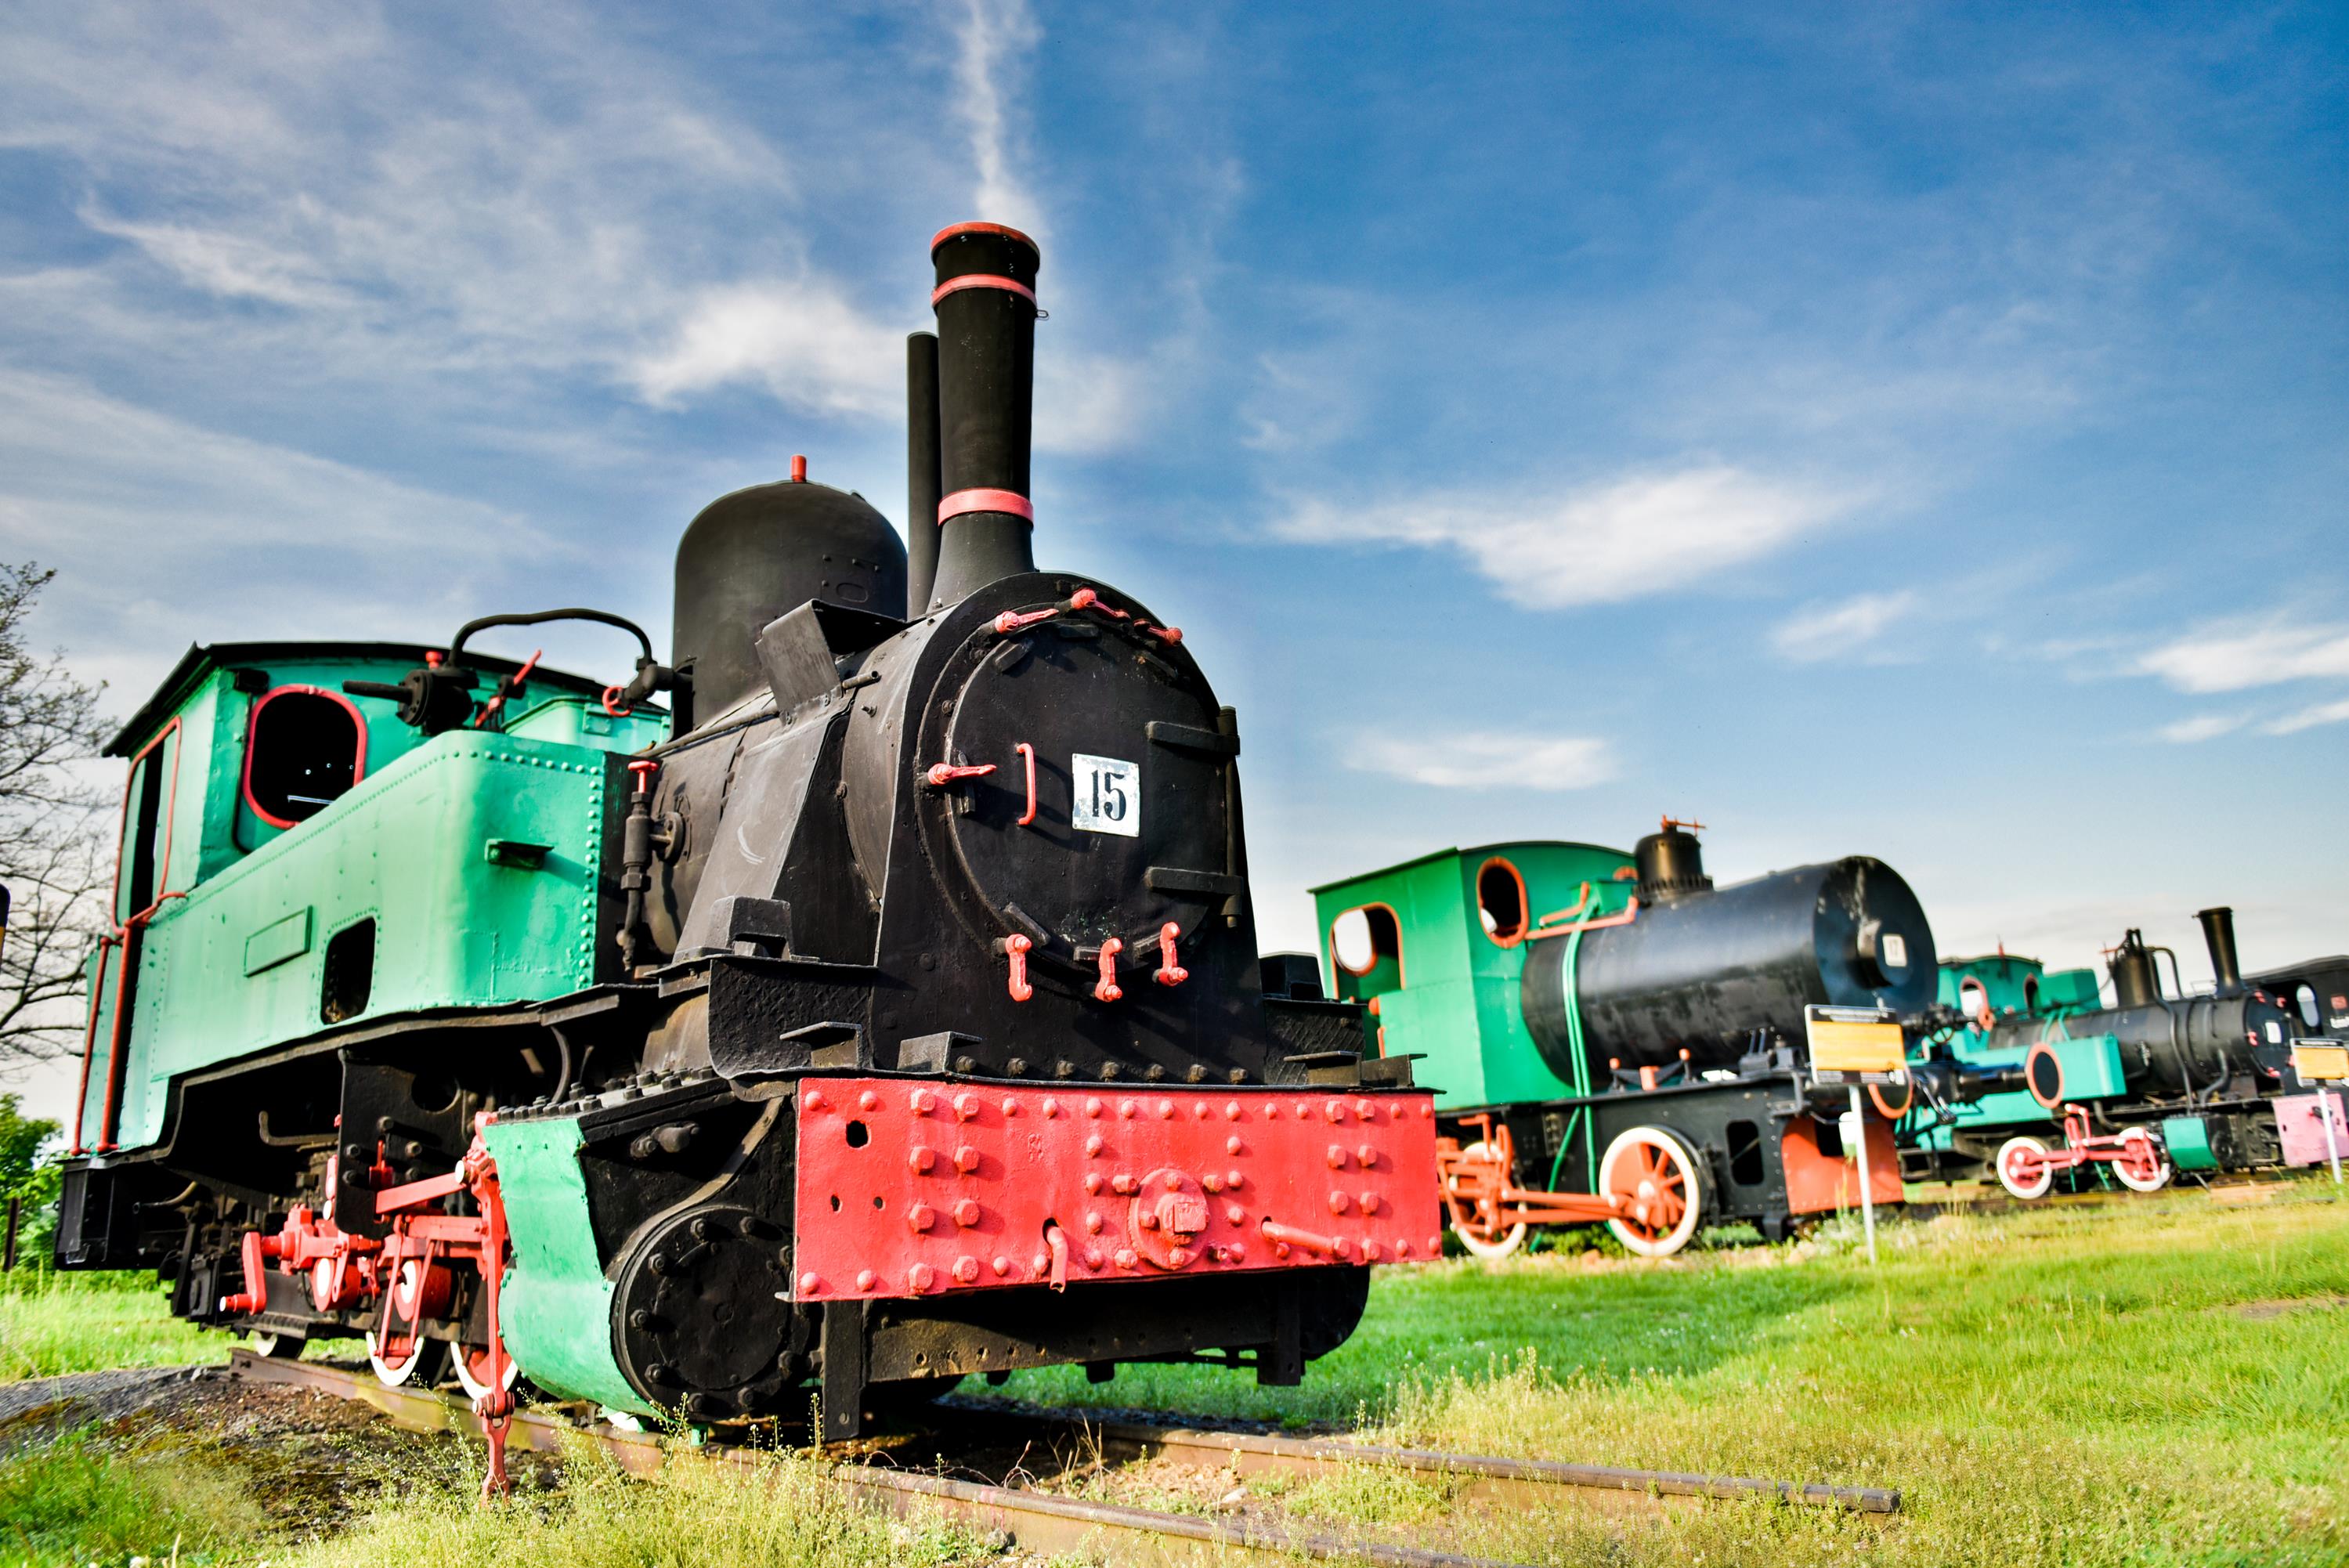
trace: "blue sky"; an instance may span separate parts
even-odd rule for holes
[[[1020,223],[1042,240],[1038,554],[1119,582],[1177,624],[1243,720],[1253,855],[1269,942],[1310,945],[1309,883],[1449,843],[1535,835],[1626,843],[1664,810],[1703,819],[1723,876],[1856,851],[1883,856],[1920,888],[1945,951],[2008,945],[2073,963],[2138,923],[2199,963],[2191,911],[2232,902],[2253,964],[2349,948],[2349,26],[2327,7],[1185,6],[1160,16],[984,0],[855,6],[146,6],[12,2],[0,53],[0,547],[62,568],[41,629],[129,708],[190,641],[324,634],[440,640],[473,613],[590,601],[665,626],[675,535],[708,498],[781,473],[791,453],[903,516],[901,335],[926,323],[927,235],[970,216]],[[549,655],[616,675],[623,650],[585,639]]]

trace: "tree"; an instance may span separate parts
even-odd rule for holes
[[[61,1130],[57,1122],[44,1119],[27,1119],[21,1114],[19,1096],[0,1093],[0,1210],[12,1199],[20,1204],[18,1260],[37,1262],[47,1254],[49,1236],[54,1229],[60,1181],[54,1144]]]
[[[76,680],[59,652],[37,655],[26,647],[25,623],[54,572],[33,563],[0,564],[0,881],[14,895],[6,937],[0,944],[0,1060],[48,1057],[79,1046],[84,961],[109,923],[104,900],[113,874],[105,808],[109,798],[81,767],[98,756],[109,730],[97,706],[104,686]]]

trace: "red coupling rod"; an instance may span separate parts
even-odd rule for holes
[[[1160,966],[1154,976],[1156,983],[1169,986],[1178,985],[1188,978],[1188,971],[1180,965],[1176,944],[1180,931],[1179,923],[1169,922],[1161,926]]]
[[[943,788],[957,780],[987,776],[997,770],[997,765],[991,763],[981,765],[957,765],[942,762],[930,766],[922,775],[926,783],[934,788]]]
[[[1099,979],[1093,993],[1095,999],[1103,1003],[1115,1003],[1124,995],[1115,980],[1115,957],[1124,947],[1121,938],[1110,937],[1102,944],[1098,953]]]
[[[1032,939],[1023,934],[1014,934],[1004,940],[1003,949],[1009,956],[1009,995],[1015,1003],[1025,1003],[1032,997],[1033,990],[1027,975],[1027,955],[1033,946]]]

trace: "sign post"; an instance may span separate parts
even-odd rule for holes
[[[2349,1047],[2333,1041],[2300,1039],[2292,1042],[2293,1066],[2301,1078],[2314,1085],[2333,1181],[2338,1187],[2343,1181],[2340,1152],[2333,1126],[2331,1086],[2349,1079]]]
[[[1812,1078],[1821,1088],[1847,1084],[1850,1110],[1846,1121],[1854,1134],[1867,1253],[1872,1266],[1878,1262],[1872,1192],[1872,1174],[1862,1088],[1866,1083],[1906,1083],[1905,1040],[1897,1018],[1888,1012],[1872,1009],[1812,1006],[1805,1008]]]

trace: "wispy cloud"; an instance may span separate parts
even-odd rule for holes
[[[2336,624],[2293,625],[2265,620],[2258,624],[2241,623],[2202,628],[2141,655],[2137,667],[2143,673],[2158,676],[2178,690],[2198,694],[2239,690],[2310,678],[2349,677],[2349,627]]]
[[[2314,705],[2271,721],[2261,727],[2262,732],[2273,736],[2290,735],[2307,729],[2341,722],[2349,722],[2349,698]]]
[[[1855,497],[1719,464],[1637,475],[1557,495],[1535,497],[1439,490],[1354,508],[1318,498],[1302,503],[1274,525],[1277,532],[1297,541],[1420,546],[1456,550],[1510,602],[1530,608],[1553,609],[1628,599],[1671,590],[1785,549],[1836,523],[1857,504]]]
[[[2192,744],[2210,739],[2240,729],[2248,719],[2244,715],[2205,714],[2165,725],[2158,732],[2160,739],[2176,744]]]
[[[959,96],[957,106],[968,131],[976,176],[974,198],[984,220],[1007,223],[1041,238],[1043,214],[1024,181],[1016,173],[1018,144],[1012,81],[1042,34],[1023,0],[963,0],[956,31],[959,47],[956,69]]]
[[[1889,628],[1910,616],[1919,603],[1919,595],[1911,591],[1861,594],[1839,603],[1816,603],[1806,605],[1771,631],[1772,645],[1781,655],[1795,662],[1806,663],[1855,655],[1864,649]]]
[[[1603,738],[1483,731],[1410,738],[1366,737],[1354,741],[1344,758],[1349,767],[1438,788],[1473,789],[1510,789],[1557,791],[1591,787],[1613,778],[1617,770],[1610,745]]]

